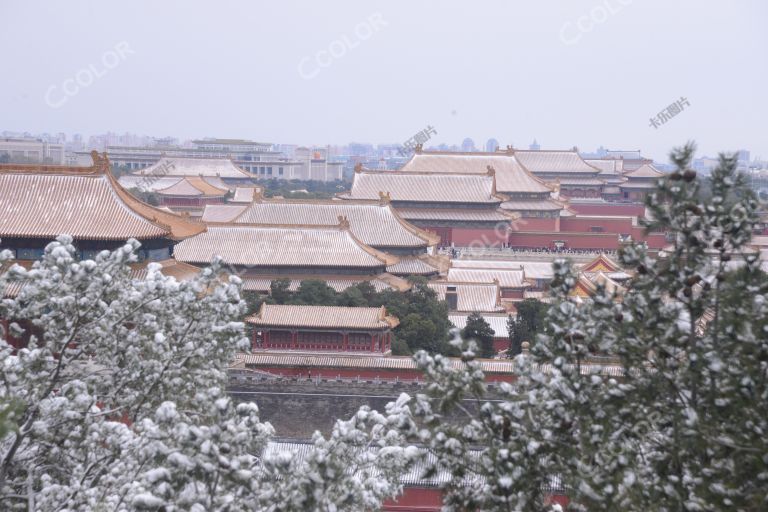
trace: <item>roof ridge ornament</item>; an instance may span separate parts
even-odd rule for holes
[[[355,164],[354,168],[354,172],[357,173],[362,173],[363,171],[363,167],[361,162],[359,162]]]
[[[391,196],[389,191],[385,192],[381,191],[379,191],[379,203],[381,206],[385,206],[390,204],[391,202]]]
[[[506,150],[505,153],[509,155],[514,155],[515,151],[514,146],[510,144],[506,146]]]
[[[105,173],[110,170],[110,163],[106,152],[99,154],[96,150],[92,150],[90,154],[93,162],[92,168],[98,172]]]
[[[417,154],[421,154],[423,151],[423,145],[422,143],[418,143],[415,145],[414,152]]]
[[[338,218],[339,224],[339,228],[342,230],[348,230],[350,229],[350,225],[349,221],[345,215],[339,215]]]
[[[487,167],[487,175],[492,178],[492,189],[491,193],[492,195],[496,195],[497,194],[496,173],[496,172],[493,166],[489,165]]]

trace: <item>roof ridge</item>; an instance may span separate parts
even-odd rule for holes
[[[82,176],[101,176],[109,173],[109,160],[106,153],[100,154],[95,150],[90,153],[92,160],[92,166],[81,166],[29,163],[22,164],[12,163],[0,163],[0,172],[11,174],[55,174]]]
[[[483,286],[493,286],[498,287],[500,283],[496,282],[474,282],[468,281],[446,280],[435,280],[427,283],[429,285],[435,284],[440,285],[454,285],[452,284],[460,285]],[[458,267],[451,267],[454,268],[460,268]]]
[[[205,231],[206,229],[205,225],[192,222],[179,215],[165,211],[143,202],[138,199],[125,189],[108,169],[109,163],[105,152],[103,157],[106,161],[107,170],[104,171],[108,181],[111,185],[112,190],[123,204],[127,208],[148,221],[156,224],[167,231],[170,236],[175,239],[180,239],[196,235]],[[188,234],[174,233],[174,226],[180,228],[184,231],[190,231]],[[150,215],[141,210],[145,210],[155,215]]]
[[[226,222],[222,221],[213,221],[205,223],[210,227],[227,228],[253,228],[276,229],[288,229],[305,230],[309,229],[314,230],[337,231],[340,229],[341,223],[336,225],[324,224],[278,224],[256,223],[236,223],[233,221]],[[218,206],[225,206],[223,205],[215,205]]]
[[[376,170],[363,168],[362,170],[356,172],[356,174],[379,175],[390,175],[413,176],[432,176],[436,175],[462,177],[485,178],[490,178],[492,177],[487,171],[483,173],[473,172],[450,172],[428,171],[414,171],[392,170]]]
[[[291,204],[307,204],[330,205],[343,205],[347,204],[365,206],[382,206],[379,200],[368,199],[337,200],[328,198],[324,199],[279,198],[275,197],[268,198],[262,197],[252,203]]]
[[[340,229],[346,233],[359,247],[372,256],[382,262],[387,266],[396,264],[400,262],[400,258],[396,256],[373,248],[364,243],[354,235],[346,218],[340,216]]]
[[[424,240],[430,247],[440,243],[441,237],[435,233],[429,231],[421,228],[413,224],[402,218],[398,211],[388,202],[380,207],[387,208],[399,224],[414,235]]]
[[[499,157],[510,156],[510,154],[505,151],[498,150],[493,152],[481,151],[470,152],[460,151],[438,150],[422,150],[421,155],[452,155],[475,156],[473,155],[482,156],[494,156]]]
[[[451,267],[452,270],[482,270],[486,271],[490,270],[497,271],[524,271],[522,264],[519,268],[505,268],[483,267],[472,267],[468,266],[456,267]],[[490,260],[482,260],[485,261],[492,261]],[[498,260],[503,262],[504,260]],[[470,261],[469,259],[465,261]]]

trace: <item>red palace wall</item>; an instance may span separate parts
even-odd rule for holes
[[[20,339],[10,335],[10,328],[9,326],[10,322],[4,319],[0,318],[0,334],[2,334],[5,340],[14,350],[14,352],[19,349],[26,347],[32,334],[37,334],[38,339],[42,339],[41,333],[39,329],[35,328],[27,321],[15,321],[24,331],[24,333]]]
[[[485,247],[500,246],[506,241],[507,233],[506,229],[459,228],[451,228],[451,241],[455,246],[462,247],[472,246],[477,247]]]
[[[581,250],[593,249],[598,250],[615,250],[619,248],[618,234],[607,232],[595,233],[587,232],[550,232],[546,233],[526,232],[510,233],[508,245],[513,248],[545,248],[554,249],[553,241],[565,241],[565,248]],[[660,233],[644,234],[644,228],[634,227],[628,232],[624,231],[623,234],[631,234],[635,241],[645,241],[650,249],[662,249],[667,243],[664,234]]]
[[[643,226],[633,226],[631,218],[585,218],[576,216],[562,219],[561,228],[564,238],[566,233],[571,233],[592,234],[591,228],[595,227],[599,227],[603,228],[603,232],[594,234],[630,234],[634,240],[647,242],[649,247],[655,249],[663,248],[666,244],[665,236],[661,233],[656,233],[646,234]]]
[[[661,249],[670,243],[666,239],[665,235],[661,233],[653,233],[648,235],[644,235],[641,229],[636,228],[639,233],[637,234],[633,233],[633,237],[637,240],[644,240],[647,244],[649,249]]]
[[[575,211],[579,214],[586,215],[607,215],[605,216],[618,215],[635,216],[640,217],[644,216],[645,208],[643,204],[623,204],[619,203],[593,204],[569,203],[569,208]]]
[[[602,228],[604,233],[625,234],[632,234],[634,228],[631,217],[611,218],[586,218],[575,216],[561,219],[561,232],[591,233],[593,228]]]
[[[406,487],[403,491],[403,494],[394,500],[389,500],[384,503],[383,510],[386,512],[436,512],[440,511],[442,503],[442,491],[437,488]]]
[[[560,230],[560,218],[546,218],[526,217],[524,218],[520,218],[514,221],[512,229],[514,231],[556,231]]]
[[[383,508],[384,512],[436,512],[441,509],[442,501],[442,493],[440,489],[435,488],[405,487],[401,496],[394,500],[389,500],[384,503]],[[563,508],[567,507],[569,501],[567,496],[557,494],[555,495],[550,495],[548,501],[552,503],[560,504]]]
[[[497,337],[493,339],[493,346],[496,353],[509,349],[510,345],[509,337],[505,337],[501,338]]]
[[[566,249],[595,249],[616,250],[619,246],[617,234],[608,233],[588,233],[582,234],[555,232],[553,233],[540,233],[522,232],[520,233],[511,233],[509,240],[510,247],[517,248],[547,248],[554,249],[553,241],[557,240],[566,242]]]

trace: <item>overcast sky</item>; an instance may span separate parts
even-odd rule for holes
[[[527,146],[535,136],[544,148],[642,149],[647,155],[664,161],[671,146],[695,138],[703,155],[746,147],[756,156],[768,157],[768,1],[583,0],[553,1],[395,1],[152,2],[4,1],[0,5],[0,45],[3,59],[0,86],[0,130],[94,134],[108,131],[179,137],[236,137],[276,143],[325,144],[402,142],[430,124],[438,132],[430,142],[456,144],[471,136],[479,147],[491,136],[504,145]],[[655,129],[649,119],[682,97],[687,100],[684,110]]]

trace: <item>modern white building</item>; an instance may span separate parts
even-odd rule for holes
[[[290,159],[282,153],[274,150],[272,144],[238,139],[201,139],[192,141],[189,147],[176,145],[135,146],[108,146],[107,151],[111,163],[116,166],[127,167],[134,170],[144,169],[154,165],[164,158],[179,159],[205,159],[230,160],[235,166],[251,175],[256,179],[288,179],[330,181],[341,180],[343,176],[343,163],[328,162],[326,148],[311,148],[298,147]],[[76,153],[76,161],[86,165],[91,159],[89,151],[80,151]]]
[[[41,138],[0,138],[0,158],[8,159],[8,161],[19,163],[43,163],[59,165],[64,164],[65,154],[64,144],[48,142],[42,139]]]

